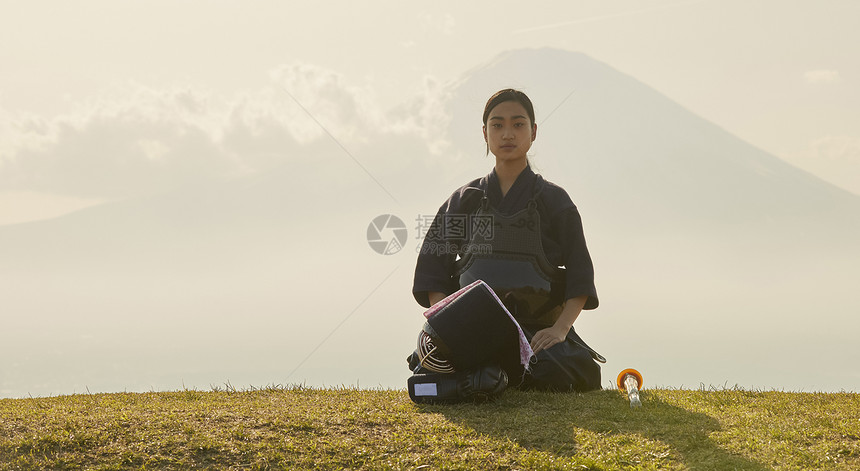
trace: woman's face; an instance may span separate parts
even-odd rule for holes
[[[536,125],[532,123],[525,108],[518,101],[506,101],[497,105],[490,111],[486,124],[483,128],[483,134],[490,150],[496,157],[497,161],[508,161],[525,160],[532,143],[536,137]]]

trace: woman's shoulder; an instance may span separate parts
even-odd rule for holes
[[[485,176],[470,181],[453,192],[449,198],[445,202],[440,209],[446,213],[467,212],[471,211],[470,207],[480,200],[487,186],[487,177]]]
[[[570,208],[576,209],[576,207],[566,190],[559,185],[545,179],[539,174],[537,175],[536,192],[538,192],[540,201],[544,204],[551,214]]]

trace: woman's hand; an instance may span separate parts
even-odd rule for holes
[[[531,346],[535,354],[541,351],[549,348],[565,340],[569,329],[566,329],[562,326],[553,326],[539,331],[534,335],[531,342]]]
[[[578,318],[587,299],[587,296],[581,296],[568,299],[565,303],[561,314],[553,326],[548,328],[543,329],[537,332],[532,339],[531,346],[535,353],[549,348],[565,340],[568,333],[575,320]]]

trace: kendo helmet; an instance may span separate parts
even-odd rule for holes
[[[419,366],[429,371],[437,373],[452,373],[456,370],[447,358],[444,351],[444,347],[437,335],[429,323],[425,322],[423,327],[418,336],[416,352]]]

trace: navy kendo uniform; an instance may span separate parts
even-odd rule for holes
[[[594,282],[593,264],[587,248],[579,212],[564,189],[543,179],[526,166],[503,198],[495,171],[460,188],[443,204],[426,234],[416,266],[413,294],[419,304],[430,308],[428,292],[440,292],[448,295],[477,280],[482,280],[490,286],[522,328],[529,340],[540,329],[552,326],[560,314],[564,300],[587,295],[584,310],[596,309],[599,303]],[[510,374],[513,385],[525,388],[566,391],[586,391],[600,388],[600,368],[595,361],[606,362],[595,350],[591,350],[571,328],[567,340],[537,354],[527,375]]]

